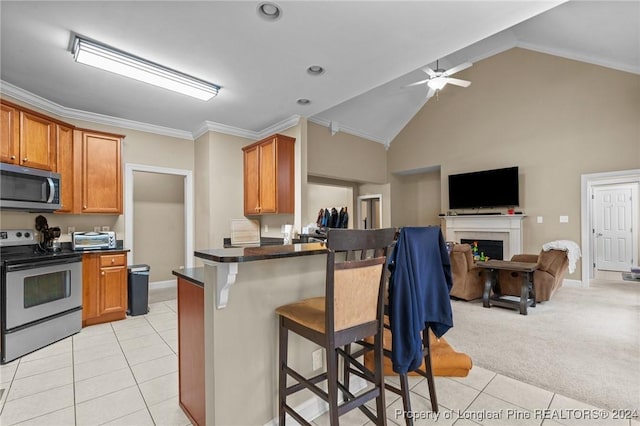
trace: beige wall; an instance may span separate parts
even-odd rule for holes
[[[391,211],[391,223],[393,227],[412,226],[441,226],[441,221],[438,215],[441,213],[441,203],[440,198],[441,187],[440,170],[435,171],[405,175],[390,175],[390,181],[391,189],[393,196]]]
[[[345,133],[339,132],[332,136],[328,128],[312,123],[308,123],[308,154],[307,158],[308,166],[307,171],[309,175],[357,182],[380,183],[387,183],[386,154],[385,147],[381,144],[377,143]]]
[[[195,228],[196,232],[195,249],[218,248],[223,248],[223,239],[230,236],[230,224],[232,219],[243,218],[243,154],[241,148],[253,142],[249,139],[213,132],[209,132],[196,140],[195,145],[195,168],[194,172],[195,190]]]
[[[134,202],[134,209],[133,216],[135,225],[133,239],[135,243],[134,259],[130,260],[132,264],[150,264],[150,282],[165,281],[175,279],[171,271],[185,265],[185,254],[184,192],[184,177],[180,176],[154,173],[135,172],[133,192]]]
[[[441,166],[441,212],[448,210],[447,175],[454,173],[517,165],[520,169],[520,209],[528,216],[524,223],[524,251],[537,253],[545,242],[557,239],[569,239],[580,243],[580,178],[582,174],[639,168],[640,162],[640,76],[517,48],[483,60],[461,73],[459,77],[473,82],[469,88],[446,87],[437,99],[432,98],[393,141],[388,153],[389,173],[435,166]],[[569,223],[559,223],[559,215],[569,215]],[[544,223],[536,224],[536,216],[543,216]],[[578,279],[579,271],[569,278]]]

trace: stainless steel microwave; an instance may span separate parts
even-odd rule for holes
[[[8,209],[35,212],[51,212],[61,208],[60,201],[60,174],[48,171],[9,164],[4,163],[0,163],[0,209],[6,210]]]

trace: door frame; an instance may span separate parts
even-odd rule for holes
[[[581,287],[589,287],[589,282],[594,276],[594,269],[593,262],[595,249],[592,232],[593,210],[593,205],[591,196],[593,192],[593,188],[597,186],[605,186],[619,184],[636,184],[640,186],[640,169],[633,169],[631,170],[586,174],[581,175],[581,241],[582,263],[581,273],[582,279]],[[636,211],[634,216],[633,231],[633,248],[634,262],[638,262],[638,228],[640,225],[638,217],[640,210],[640,201],[636,199],[634,205]]]
[[[379,213],[380,223],[382,227],[383,219],[382,212],[383,214],[382,201],[382,194],[368,194],[370,195],[357,196],[357,214],[358,226],[353,229],[365,229],[361,227],[362,225],[362,209],[361,207],[362,201],[369,199],[379,199]]]
[[[185,247],[184,260],[186,269],[194,266],[194,197],[193,172],[189,170],[169,168],[131,163],[125,163],[125,207],[124,211],[125,229],[124,245],[129,249],[131,254],[128,258],[128,263],[132,265],[134,249],[133,233],[134,227],[134,211],[133,207],[134,201],[133,186],[134,176],[134,172],[144,172],[160,174],[176,175],[184,177],[184,225]]]

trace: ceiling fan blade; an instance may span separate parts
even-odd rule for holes
[[[427,79],[419,81],[403,86],[403,88],[406,88],[415,86],[427,83],[429,80],[430,79]]]
[[[449,78],[446,78],[447,83],[463,87],[468,87],[471,83],[470,81],[458,79],[456,78],[447,77]]]
[[[427,101],[432,97],[435,95],[436,91],[434,89],[430,88],[429,89],[427,93],[426,98]]]
[[[436,77],[437,75],[435,71],[429,67],[425,67],[421,69],[423,70],[422,71],[429,75],[432,78]]]
[[[448,76],[452,75],[463,70],[472,66],[472,63],[466,62],[445,71],[444,74]]]

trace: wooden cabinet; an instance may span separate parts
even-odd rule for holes
[[[74,212],[81,213],[122,214],[123,210],[122,191],[122,165],[121,160],[122,136],[85,130],[74,130],[74,151],[76,171],[74,178]]]
[[[243,148],[244,156],[244,212],[246,216],[265,214],[292,214],[294,210],[294,148],[295,138],[276,134]]]
[[[178,338],[179,386],[179,403],[191,421],[195,425],[205,425],[205,381],[204,314],[204,288],[182,277],[178,277],[177,301],[178,307]]]
[[[0,106],[1,121],[0,122],[0,161],[5,163],[18,164],[19,158],[19,111],[12,106],[2,103]]]
[[[128,303],[127,284],[127,252],[112,252],[110,253],[91,253],[83,255],[83,326],[107,322],[125,318]]]
[[[56,171],[56,151],[57,145],[55,129],[55,121],[43,115],[24,109],[3,101],[1,105],[1,119],[2,129],[0,133],[0,161],[18,165],[52,171]]]
[[[57,153],[57,172],[61,175],[60,184],[60,196],[61,208],[56,212],[63,213],[74,213],[74,180],[75,172],[74,168],[73,129],[69,127],[58,124],[56,125]]]

